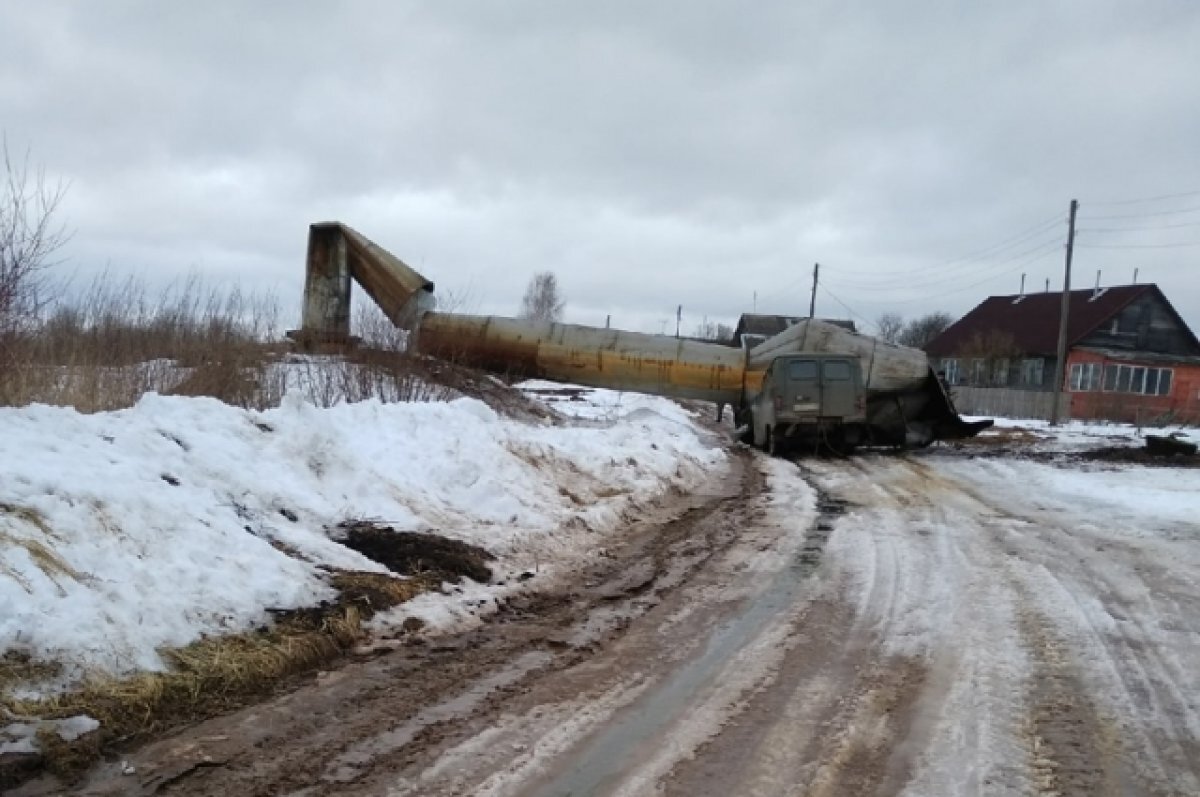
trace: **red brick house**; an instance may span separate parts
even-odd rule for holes
[[[1156,285],[1145,284],[1070,291],[1064,406],[1070,417],[1145,422],[1160,420],[1200,423],[1200,342]],[[926,352],[951,386],[959,385],[1049,392],[1053,387],[1062,293],[1046,293],[989,297],[927,345]]]

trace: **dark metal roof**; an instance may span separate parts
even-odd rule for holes
[[[759,335],[769,338],[782,332],[807,317],[798,316],[770,315],[762,314],[742,314],[735,329],[734,338],[735,345],[742,334]],[[826,322],[834,324],[855,333],[856,329],[853,320],[829,319],[819,319]]]
[[[770,337],[778,334],[799,321],[800,317],[776,315],[743,314],[739,319],[735,332],[735,337],[741,334],[763,335]]]
[[[945,330],[924,348],[930,355],[942,357],[956,354],[976,336],[998,332],[1010,335],[1019,350],[1025,353],[1052,356],[1056,354],[1062,291],[990,297]],[[1072,346],[1107,321],[1144,293],[1155,292],[1168,308],[1170,304],[1155,284],[1141,284],[1101,288],[1099,292],[1092,288],[1070,291],[1069,302],[1067,345]]]

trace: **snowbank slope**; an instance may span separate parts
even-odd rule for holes
[[[587,550],[620,522],[623,512],[671,487],[689,488],[724,460],[676,404],[642,396],[623,411],[602,391],[592,394],[609,403],[608,422],[583,426],[536,426],[503,419],[481,403],[467,398],[447,403],[387,404],[371,401],[319,409],[290,396],[278,410],[243,411],[212,400],[148,395],[130,410],[89,415],[46,405],[0,411],[0,648],[73,665],[74,674],[97,669],[116,674],[163,667],[156,648],[184,645],[206,634],[246,629],[268,620],[266,609],[310,605],[332,595],[326,579],[330,568],[378,570],[383,568],[331,539],[328,528],[344,519],[378,519],[404,530],[428,530],[481,545],[498,555],[501,574],[552,565],[556,557]]]

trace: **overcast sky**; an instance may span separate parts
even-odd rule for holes
[[[1023,272],[1030,290],[1061,287],[1068,202],[1081,202],[1073,285],[1091,286],[1101,268],[1104,284],[1156,281],[1194,329],[1200,328],[1200,7],[1196,2],[770,2],[498,2],[0,2],[0,123],[11,151],[24,152],[70,185],[62,217],[74,231],[63,268],[85,276],[105,267],[162,282],[195,269],[211,280],[276,291],[286,312],[298,318],[308,223],[343,220],[418,269],[469,312],[513,314],[532,273],[555,271],[567,300],[566,321],[674,332],[675,305],[683,304],[685,333],[704,317],[728,322],[749,311],[807,314],[812,263],[822,263],[817,315],[875,320],[881,313],[965,312],[989,294],[1017,293]]]

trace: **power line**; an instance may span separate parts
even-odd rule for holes
[[[1196,196],[1200,195],[1200,191],[1187,191],[1178,193],[1168,194],[1145,198],[1104,201],[1090,201],[1081,204],[1086,204],[1090,206],[1112,206],[1151,203],[1168,199],[1172,199]]]
[[[912,279],[914,275],[931,275],[935,271],[955,264],[959,268],[987,260],[1043,234],[1050,228],[1066,219],[1066,214],[1061,214],[1007,238],[998,243],[976,251],[973,255],[963,256],[931,265],[908,269],[902,272],[878,272],[868,275],[862,275],[870,280],[869,284],[858,283],[854,286],[869,289],[892,289],[913,286]],[[1029,252],[1050,242],[1050,238],[1032,247],[990,265],[1000,265],[1014,258],[1022,257]],[[937,284],[943,278],[939,275],[931,281],[925,280],[918,284],[927,285]],[[855,284],[853,279],[844,284]],[[1056,242],[1060,239],[1056,236],[1052,241]]]
[[[1041,233],[1050,227],[1064,220],[1064,214],[1060,213],[1053,217],[1021,232],[1004,239],[997,243],[973,252],[936,264],[911,271],[909,273],[937,268],[963,261],[972,261],[986,258],[989,254],[993,254],[1021,243]]]
[[[1055,225],[1066,220],[1065,214],[1060,213],[1053,217],[993,244],[957,257],[936,263],[905,270],[904,272],[888,272],[883,276],[896,277],[907,280],[913,275],[934,271],[955,264],[964,265],[988,259],[1042,234]]]
[[[1146,226],[1122,227],[1113,227],[1081,228],[1076,232],[1097,232],[1101,233],[1116,232],[1125,232],[1148,231],[1185,228],[1200,226],[1200,222],[1184,222],[1186,223]]]
[[[1191,213],[1200,212],[1200,207],[1193,207],[1189,208],[1141,213],[1088,216],[1080,219],[1084,221],[1105,220],[1135,218],[1146,218],[1158,216],[1179,215]]]
[[[1200,242],[1183,242],[1179,243],[1151,244],[1077,244],[1077,247],[1093,249],[1144,249],[1167,248],[1182,248],[1200,246]]]
[[[1028,257],[1047,253],[1057,249],[1063,244],[1056,236],[1054,239],[1047,239],[1030,248],[978,269],[972,270],[968,275],[990,274],[983,281],[1011,270],[1001,268],[1015,261]],[[905,288],[920,288],[936,286],[946,281],[948,275],[943,275],[936,278],[916,281],[906,280],[902,283],[897,283],[861,282],[854,280],[844,280],[838,277],[836,281],[841,285],[862,290],[878,292],[891,292]],[[962,278],[964,274],[951,275],[955,278]]]
[[[967,291],[997,279],[1008,274],[1014,273],[1030,263],[1036,262],[1053,253],[1061,245],[1056,241],[1052,248],[1043,247],[1040,251],[1035,251],[1028,257],[1018,262],[1010,268],[1002,272],[991,274],[983,279],[946,291],[932,294],[923,293],[919,296],[906,299],[888,299],[891,304],[905,304],[950,296]]]
[[[1066,213],[1059,213],[1053,217],[1007,237],[995,243],[963,255],[933,264],[900,271],[878,272],[860,275],[870,280],[869,284],[859,283],[855,286],[853,278],[847,284],[853,287],[864,287],[868,289],[891,289],[912,285],[912,276],[928,274],[951,265],[966,266],[998,255],[1044,233],[1050,228],[1066,219]],[[798,277],[784,284],[779,290],[789,290],[805,278]],[[925,284],[937,284],[942,278],[938,276]],[[1016,254],[1011,257],[1022,257],[1028,250]],[[1005,259],[994,265],[1003,264]]]
[[[818,286],[821,290],[833,299],[855,318],[872,327],[878,329],[878,325],[874,322],[857,313],[844,302],[829,290],[827,286],[822,281]]]

